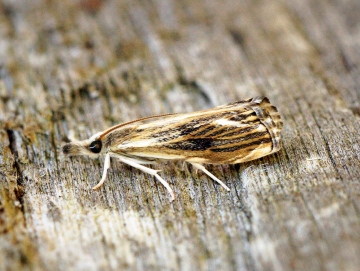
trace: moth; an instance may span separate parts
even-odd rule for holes
[[[196,168],[202,171],[227,190],[231,190],[224,183],[206,169],[202,164],[236,164],[256,159],[278,151],[281,147],[281,137],[280,133],[283,125],[280,115],[277,110],[266,97],[257,97],[220,106],[210,109],[184,114],[170,114],[153,116],[131,121],[114,126],[104,131],[95,134],[86,140],[80,141],[73,139],[62,147],[64,154],[69,156],[80,155],[86,155],[94,158],[101,155],[105,156],[104,168],[101,180],[93,189],[98,189],[104,183],[110,164],[110,158],[114,157],[127,164],[153,176],[164,185],[171,197],[171,201],[175,200],[175,195],[169,184],[159,175],[157,170],[144,166],[150,164],[155,164],[163,160],[179,160],[190,163]]]

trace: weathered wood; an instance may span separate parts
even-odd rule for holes
[[[331,270],[357,270],[360,265],[360,120],[359,50],[360,46],[360,6],[358,0],[338,1],[313,0],[297,1],[208,1],[133,1],[38,1],[2,1],[0,16],[0,270]],[[117,123],[155,114],[203,109],[258,95],[267,95],[279,109],[284,119],[283,148],[280,152],[262,159],[235,166],[208,166],[210,170],[232,189],[229,193],[190,166],[172,162],[157,166],[175,191],[177,199],[171,204],[166,190],[153,177],[114,161],[103,188],[95,192],[90,188],[101,179],[103,161],[84,158],[63,159],[60,149],[64,137],[72,129],[80,140]]]

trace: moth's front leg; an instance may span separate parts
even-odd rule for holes
[[[110,153],[107,153],[105,157],[104,166],[103,174],[101,179],[99,183],[95,186],[94,185],[93,190],[95,190],[101,187],[105,180],[107,175],[107,171],[110,167]]]

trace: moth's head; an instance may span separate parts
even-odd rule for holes
[[[73,139],[70,140],[70,142],[66,143],[62,148],[63,153],[67,156],[85,155],[88,156],[95,158],[99,156],[104,150],[103,143],[100,138],[99,134],[96,134],[90,138],[86,140],[80,141]]]

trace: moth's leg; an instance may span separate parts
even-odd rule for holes
[[[112,156],[114,156],[124,163],[141,170],[146,173],[150,174],[156,177],[156,179],[160,181],[165,187],[167,189],[171,196],[171,200],[172,202],[175,198],[175,195],[172,189],[168,183],[157,174],[158,170],[151,169],[141,165],[140,163],[135,160],[137,159],[129,158],[116,154]]]
[[[101,179],[99,183],[97,185],[93,187],[93,190],[95,190],[102,186],[102,185],[104,182],[106,178],[107,172],[107,171],[110,167],[110,153],[107,153],[105,157],[104,166],[103,174]]]
[[[194,167],[200,170],[201,170],[211,178],[218,183],[224,188],[228,191],[230,191],[230,188],[224,184],[224,183],[211,173],[207,170],[206,169],[203,165],[197,163],[191,162],[190,162]]]

